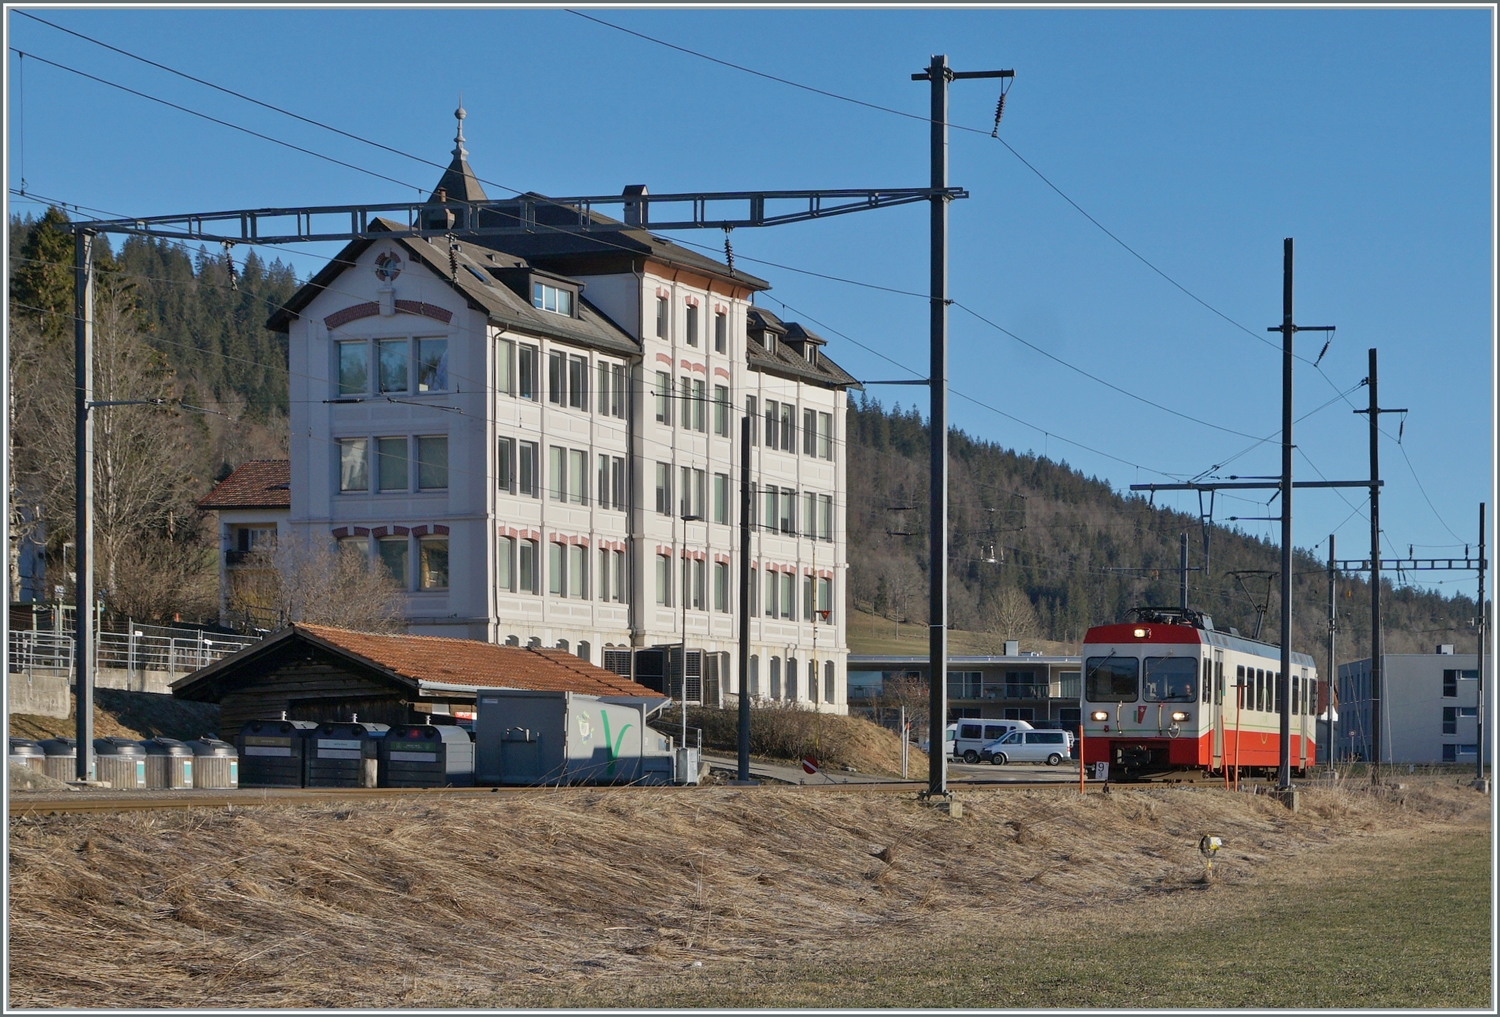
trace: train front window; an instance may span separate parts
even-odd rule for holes
[[[1133,702],[1137,698],[1139,679],[1139,661],[1134,658],[1111,656],[1087,658],[1085,671],[1087,676],[1086,699],[1092,702]]]
[[[1198,665],[1195,658],[1181,657],[1146,657],[1145,661],[1144,700],[1150,702],[1191,702],[1195,699]]]

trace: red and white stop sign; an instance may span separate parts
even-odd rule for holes
[[[808,755],[802,761],[802,768],[809,774],[816,774],[818,771],[818,765],[815,757]]]

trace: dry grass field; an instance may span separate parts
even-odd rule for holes
[[[902,794],[783,788],[553,791],[528,795],[13,818],[10,830],[10,1006],[20,1007],[674,1007],[1487,1006],[1489,1001],[1490,802],[1452,777],[1408,778],[1406,789],[1308,788],[1297,814],[1263,797],[1208,788],[1120,788],[1083,797],[1068,791],[961,791],[966,815],[953,819]],[[1209,882],[1196,843],[1206,831],[1226,842]]]

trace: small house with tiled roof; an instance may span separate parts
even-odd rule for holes
[[[211,491],[196,503],[199,510],[214,513],[218,538],[220,617],[222,622],[245,621],[228,617],[231,599],[237,584],[245,581],[247,569],[253,569],[255,552],[269,550],[288,535],[291,505],[289,460],[247,460],[217,483]],[[250,619],[252,625],[273,625],[274,611],[269,611],[266,618]]]
[[[427,230],[444,230],[459,222],[535,225],[527,233],[400,236],[407,224],[376,220],[274,313],[267,326],[288,336],[290,394],[290,524],[295,538],[338,542],[396,577],[408,632],[559,649],[639,677],[644,658],[661,686],[665,648],[687,644],[686,698],[720,704],[740,694],[845,713],[845,417],[847,390],[859,384],[828,356],[823,338],[757,307],[754,298],[771,284],[729,263],[652,233],[628,187],[622,221],[531,195],[493,201],[470,166],[461,109],[452,161],[418,215]],[[750,457],[755,512],[751,576],[739,576],[740,427],[747,414],[753,424]],[[752,582],[750,668],[736,674],[741,578]],[[558,228],[583,216],[592,222],[587,234]]]
[[[573,692],[602,697],[667,701],[660,693],[559,649],[497,645],[476,640],[366,633],[315,625],[294,624],[172,684],[172,692],[177,698],[220,705],[220,736],[233,735],[249,720],[285,717],[292,720],[375,722],[388,724],[471,721],[479,689],[512,689]]]

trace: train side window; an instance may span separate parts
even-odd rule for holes
[[[1246,689],[1243,697],[1237,690],[1236,695],[1236,700],[1237,708],[1244,709],[1251,705],[1253,701],[1249,699],[1252,690]],[[1246,684],[1246,668],[1242,665],[1237,665],[1237,675],[1236,688]],[[1251,678],[1253,682],[1253,673]]]
[[[1202,661],[1201,701],[1206,704],[1210,702],[1212,682],[1212,666],[1210,658],[1204,658]]]
[[[1266,693],[1267,672],[1263,669],[1256,669],[1256,683],[1257,687],[1256,702],[1256,710],[1262,712],[1266,712],[1268,697]]]
[[[1280,672],[1276,672],[1272,684],[1272,704],[1271,708],[1273,712],[1279,713],[1281,709],[1282,704],[1281,700],[1283,695],[1281,682],[1282,676]]]
[[[1215,660],[1215,674],[1216,700],[1218,705],[1222,706],[1224,699],[1224,671],[1223,662],[1220,658]]]
[[[1301,689],[1299,677],[1294,674],[1291,678],[1291,713],[1296,716],[1301,714],[1301,704],[1300,693]]]

